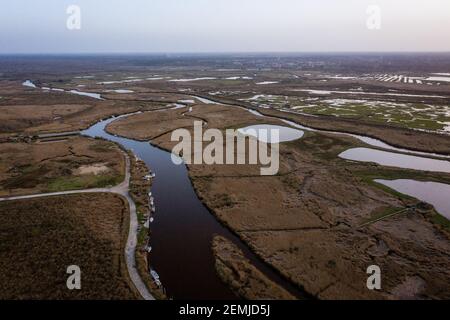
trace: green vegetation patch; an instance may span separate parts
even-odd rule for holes
[[[431,221],[436,224],[440,226],[447,231],[450,232],[450,220],[449,220],[443,216],[437,213],[436,213],[431,217]]]
[[[86,175],[82,176],[78,176],[72,177],[65,176],[52,179],[47,183],[47,188],[48,192],[55,192],[71,190],[75,190],[95,188],[102,188],[111,187],[119,184],[123,181],[124,177],[123,175],[118,176],[108,175]]]

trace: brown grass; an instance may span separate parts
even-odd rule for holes
[[[294,121],[304,125],[310,126],[317,129],[333,130],[363,135],[379,139],[397,147],[403,148],[407,148],[420,151],[446,154],[450,154],[450,140],[448,136],[393,127],[381,124],[365,123],[364,120],[347,120],[334,117],[310,117],[269,109],[259,110],[266,115],[276,116]]]
[[[111,124],[107,128],[108,132],[112,132],[116,134],[139,140],[149,140],[153,138],[172,131],[178,128],[193,126],[193,120],[189,118],[182,116],[182,113],[187,110],[181,109],[174,109],[176,110],[157,111],[140,114],[121,119]]]
[[[124,246],[127,235],[129,214],[121,197],[109,194],[85,194],[35,199],[0,203],[0,267],[1,299],[134,299],[138,297],[131,286],[124,259]],[[68,290],[66,286],[67,277],[66,270],[69,265],[78,265],[81,269],[81,290]]]

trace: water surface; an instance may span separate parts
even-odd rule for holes
[[[101,137],[117,143],[130,150],[157,174],[153,181],[151,191],[155,200],[156,210],[153,221],[150,225],[150,243],[152,250],[149,256],[151,267],[157,271],[169,297],[176,299],[237,299],[228,286],[219,279],[215,269],[215,260],[212,253],[211,242],[214,235],[221,235],[230,240],[240,248],[255,267],[265,274],[268,278],[282,286],[297,297],[305,297],[303,293],[263,262],[237,237],[217,221],[198,198],[193,188],[185,165],[175,165],[171,159],[171,154],[148,143],[114,136],[105,132],[104,128],[110,123],[127,115],[102,121],[81,133],[93,137]]]
[[[102,99],[101,94],[97,93],[84,92],[76,90],[70,90],[69,92],[73,94],[84,96],[87,96],[95,99],[102,100],[103,100],[103,97]]]

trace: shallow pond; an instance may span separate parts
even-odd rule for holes
[[[133,90],[121,89],[116,89],[114,90],[107,90],[104,92],[112,92],[122,94],[132,93],[134,92]]]
[[[348,160],[367,162],[373,162],[385,166],[425,171],[440,172],[450,173],[450,161],[440,160],[396,153],[367,148],[352,148],[341,153],[338,157]]]
[[[375,181],[397,191],[433,205],[438,212],[450,220],[450,185],[436,182],[425,182],[407,179],[391,180],[385,180],[379,179]]]

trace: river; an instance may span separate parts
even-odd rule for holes
[[[155,200],[156,210],[153,221],[150,225],[150,244],[152,248],[149,259],[152,268],[157,271],[169,297],[176,299],[233,299],[237,298],[218,276],[215,269],[215,260],[212,253],[211,243],[214,235],[221,235],[235,243],[252,263],[257,268],[269,278],[300,298],[307,296],[261,260],[236,236],[228,229],[218,222],[198,198],[193,188],[185,165],[176,165],[172,162],[170,153],[154,146],[147,142],[142,142],[111,135],[105,131],[105,127],[122,116],[98,122],[81,134],[92,137],[100,137],[119,144],[143,160],[146,164],[156,175],[151,188],[152,194]]]

